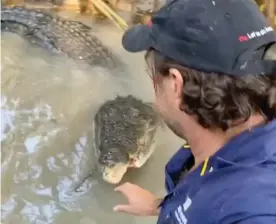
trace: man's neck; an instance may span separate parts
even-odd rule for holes
[[[234,137],[247,130],[249,130],[260,124],[264,123],[265,119],[260,115],[252,115],[249,120],[242,124],[231,128],[225,132],[221,130],[211,130],[205,129],[200,126],[193,132],[185,135],[188,142],[191,148],[191,150],[195,160],[194,168],[201,164],[205,159],[213,155],[219,150],[230,140]]]

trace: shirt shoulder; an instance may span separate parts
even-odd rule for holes
[[[269,179],[258,176],[257,178],[250,178],[245,182],[243,182],[243,186],[235,184],[233,188],[236,192],[229,196],[221,205],[217,212],[212,216],[217,218],[215,218],[215,224],[230,224],[234,223],[245,224],[255,224],[276,223],[276,172],[273,178],[273,176]]]

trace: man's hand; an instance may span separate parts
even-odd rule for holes
[[[161,201],[160,199],[159,199],[150,192],[136,185],[129,183],[125,183],[115,188],[115,191],[120,192],[128,199],[128,204],[118,205],[114,206],[114,211],[118,212],[122,212],[138,216],[155,216],[159,214],[159,210],[158,206]]]

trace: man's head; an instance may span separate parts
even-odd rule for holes
[[[147,52],[146,57],[155,88],[156,98],[156,104],[158,109],[171,129],[180,137],[184,137],[183,128],[181,122],[190,129],[197,124],[207,129],[214,130],[218,129],[225,131],[232,127],[246,122],[252,115],[260,114],[268,121],[276,118],[276,74],[260,75],[250,75],[237,76],[225,74],[203,72],[180,65],[175,61],[164,56],[152,49]]]
[[[146,58],[151,70],[150,72],[154,81],[156,93],[156,102],[160,112],[174,132],[182,137],[183,135],[180,121],[185,122],[190,122],[189,127],[199,124],[204,128],[225,130],[234,125],[247,121],[250,116],[256,114],[262,114],[268,121],[276,117],[276,61],[263,60],[265,51],[276,41],[275,33],[259,10],[253,0],[173,0],[153,15],[151,24],[136,26],[127,31],[123,38],[123,45],[126,50],[133,52],[147,50]]]

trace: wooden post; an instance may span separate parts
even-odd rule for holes
[[[275,21],[276,5],[275,0],[266,0],[268,1],[267,6],[267,13],[268,19],[275,27],[275,24],[276,26]]]

